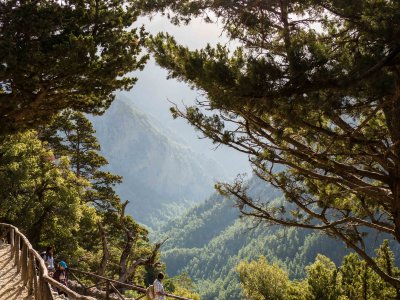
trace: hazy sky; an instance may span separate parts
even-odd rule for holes
[[[193,104],[196,98],[199,97],[199,92],[190,89],[187,84],[173,80],[166,80],[167,71],[158,67],[152,58],[148,63],[143,72],[134,74],[140,79],[130,92],[123,92],[124,96],[128,96],[137,107],[142,111],[152,116],[156,121],[157,125],[162,127],[170,131],[174,138],[183,142],[192,148],[196,152],[201,153],[206,156],[217,160],[223,165],[227,173],[228,177],[232,178],[239,173],[250,173],[250,167],[246,156],[225,146],[221,146],[215,149],[216,145],[213,145],[208,139],[199,139],[200,133],[195,131],[194,128],[181,119],[173,120],[169,110],[171,106],[170,101],[177,103]],[[151,20],[141,18],[140,22],[145,24],[148,31],[154,34],[162,31],[167,32],[174,36],[178,42],[187,46],[192,49],[205,47],[208,43],[214,45],[218,42],[227,42],[217,25],[206,23],[200,20],[194,20],[190,25],[179,27],[173,25],[164,17],[157,16]]]

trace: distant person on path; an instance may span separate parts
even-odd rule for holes
[[[160,272],[157,277],[153,284],[154,288],[155,300],[166,300],[166,297],[164,292],[164,288],[162,282],[162,281],[164,278],[164,274]]]
[[[52,273],[55,271],[54,260],[53,251],[53,247],[49,247],[51,246],[47,247],[46,251],[41,254],[41,258],[42,257],[49,272]]]
[[[67,265],[64,261],[60,261],[57,266],[57,269],[53,276],[54,279],[66,286],[68,286],[68,281],[67,270],[68,266]],[[57,289],[58,290],[58,294],[63,294],[67,296],[67,294],[61,290]]]

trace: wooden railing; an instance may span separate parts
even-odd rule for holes
[[[21,273],[21,277],[23,281],[24,286],[27,286],[29,295],[33,295],[35,300],[50,300],[54,299],[52,294],[51,287],[61,290],[68,295],[68,298],[72,300],[95,300],[95,298],[81,295],[73,291],[49,276],[48,272],[43,260],[40,256],[34,249],[26,237],[19,231],[17,227],[4,223],[0,223],[0,229],[4,229],[1,231],[7,231],[7,242],[11,245],[12,257],[14,260],[18,273]]]
[[[87,290],[94,287],[97,287],[102,284],[106,284],[106,290],[105,288],[106,294],[104,299],[108,300],[110,299],[109,294],[110,291],[114,291],[118,298],[122,300],[126,300],[116,287],[122,287],[128,290],[133,290],[145,294],[135,300],[140,299],[144,297],[146,292],[146,288],[137,285],[129,284],[118,281],[91,273],[71,268],[68,269],[70,273],[77,281],[81,285],[84,290]],[[74,272],[82,274],[92,278],[98,282],[93,286],[87,287],[77,278]],[[181,297],[176,295],[166,293],[165,296],[169,298],[181,300],[191,300],[193,299]]]
[[[78,294],[59,282],[49,276],[47,269],[41,256],[35,251],[27,238],[15,226],[8,224],[0,223],[0,233],[3,232],[7,238],[7,242],[11,245],[11,253],[18,273],[21,273],[23,284],[27,287],[29,295],[33,295],[35,300],[54,300],[52,288],[61,290],[67,294],[70,300],[96,300],[95,298]],[[120,299],[125,300],[124,296],[120,293],[116,287],[123,287],[129,290],[133,290],[144,294],[137,299],[143,298],[146,292],[146,288],[140,286],[124,283],[91,273],[69,268],[70,273],[74,276],[78,283],[83,287],[84,292],[91,288],[86,286],[73,274],[76,272],[91,277],[98,283],[92,287],[105,283],[105,299],[110,299],[110,291],[113,291]],[[166,294],[167,297],[180,300],[193,300],[171,294]]]

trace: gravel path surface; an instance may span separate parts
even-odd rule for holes
[[[0,300],[33,300],[34,297],[28,296],[27,288],[23,286],[23,283],[21,278],[21,274],[18,274],[15,266],[14,268],[14,261],[11,257],[10,250],[10,245],[2,244],[0,247]]]

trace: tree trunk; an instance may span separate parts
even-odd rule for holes
[[[106,232],[104,228],[101,223],[102,222],[98,222],[99,232],[101,236],[102,243],[103,249],[103,254],[102,258],[97,274],[101,276],[104,276],[106,268],[109,258],[109,253],[107,236]]]

